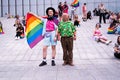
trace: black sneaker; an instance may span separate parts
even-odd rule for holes
[[[43,60],[41,64],[38,65],[40,66],[44,66],[48,64],[44,61]]]
[[[55,66],[56,65],[54,60],[52,60],[51,63],[52,66]]]

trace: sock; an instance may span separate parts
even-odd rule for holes
[[[42,60],[46,62],[46,58],[42,58],[44,59]]]

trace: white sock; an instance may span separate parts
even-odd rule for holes
[[[44,59],[42,60],[45,62],[48,60]]]

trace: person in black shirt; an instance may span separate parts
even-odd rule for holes
[[[23,38],[24,33],[24,29],[22,25],[20,23],[16,29],[16,35],[15,39],[18,39]]]
[[[74,26],[79,27],[80,25],[80,20],[78,19],[78,15],[75,15],[74,18]]]
[[[87,19],[90,19],[90,21],[92,17],[91,12],[92,11],[88,11],[87,15]]]

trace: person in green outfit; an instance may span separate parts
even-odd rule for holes
[[[63,59],[64,61],[63,66],[67,65],[74,66],[73,61],[73,40],[76,40],[76,30],[73,23],[70,21],[69,20],[69,15],[66,13],[64,13],[62,17],[62,21],[59,23],[58,28],[58,40],[62,41],[61,42],[61,43],[63,50]]]

